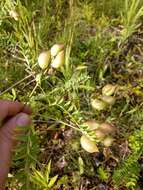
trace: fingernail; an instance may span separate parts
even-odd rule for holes
[[[16,122],[17,126],[26,126],[30,124],[30,119],[28,115],[24,113],[20,113],[17,117],[17,118]]]

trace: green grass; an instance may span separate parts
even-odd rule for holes
[[[0,5],[1,9],[0,14],[0,98],[18,100],[30,104],[33,109],[33,125],[26,129],[27,135],[21,139],[22,143],[17,148],[7,185],[8,189],[35,190],[46,189],[62,189],[66,190],[75,189],[85,189],[90,190],[99,189],[103,186],[114,189],[118,184],[118,188],[141,189],[140,181],[143,179],[139,174],[142,168],[139,161],[143,153],[133,155],[134,149],[128,144],[130,140],[129,136],[133,136],[135,143],[140,144],[141,138],[137,138],[142,126],[143,116],[142,112],[143,108],[142,102],[143,98],[142,88],[143,86],[142,71],[143,67],[142,50],[142,26],[143,0],[111,0],[107,1],[103,0],[96,1],[82,0],[49,0],[45,1],[35,0],[1,0]],[[101,142],[97,143],[100,153],[95,153],[91,154],[82,149],[80,145],[80,135],[85,134],[92,139],[96,139],[96,134],[85,125],[82,124],[89,119],[94,119],[100,122],[109,122],[117,127],[117,134],[114,142],[110,148],[105,148]],[[41,70],[38,64],[38,55],[44,50],[49,50],[54,43],[61,43],[65,44],[65,64],[51,75]],[[109,106],[106,110],[98,111],[93,110],[90,101],[92,96],[100,98],[103,86],[109,84],[118,85],[118,89],[114,96],[116,97],[116,103],[111,107]],[[9,15],[10,10],[16,10],[19,16],[17,21]],[[136,177],[128,175],[126,168],[136,175]],[[49,187],[49,179],[54,179],[52,188]],[[121,184],[116,183],[118,179],[122,180]],[[128,165],[133,167],[123,168]],[[48,175],[46,168],[49,166]],[[122,178],[122,172],[126,174]],[[41,76],[38,81],[37,76]],[[126,149],[123,147],[126,143]]]

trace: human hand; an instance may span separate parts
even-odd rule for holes
[[[31,114],[31,109],[27,106],[19,102],[15,102],[4,100],[0,100],[0,190],[4,190],[5,188],[5,182],[7,175],[8,174],[11,160],[11,153],[15,142],[14,138],[17,133],[16,130],[18,125],[18,127],[20,127],[29,125],[31,122],[29,115]]]

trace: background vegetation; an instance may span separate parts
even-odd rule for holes
[[[142,30],[143,0],[138,0],[44,0],[0,0],[0,98],[7,99],[18,100],[30,104],[33,109],[33,125],[29,126],[25,129],[26,135],[20,138],[21,142],[16,149],[11,170],[9,174],[7,186],[9,190],[41,190],[57,189],[72,190],[93,190],[124,189],[141,190],[143,186],[143,86],[143,32]],[[98,143],[99,153],[89,153],[82,149],[80,145],[80,136],[85,133],[91,137],[94,134],[82,123],[91,119],[112,123],[117,129],[117,133],[114,141],[111,147],[106,148],[100,143]],[[61,43],[65,44],[65,62],[62,68],[61,68],[51,75],[46,72],[41,71],[37,61],[39,53],[50,48],[54,43]],[[92,95],[98,98],[103,87],[107,83],[120,86],[115,95],[116,103],[111,107],[102,111],[93,110],[90,102]],[[11,10],[18,12],[18,20],[9,14]]]

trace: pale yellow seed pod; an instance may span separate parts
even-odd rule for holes
[[[51,60],[51,56],[50,51],[45,51],[41,53],[40,54],[38,58],[38,61],[40,68],[44,70],[45,69],[47,68]]]
[[[100,130],[104,132],[106,134],[114,134],[116,130],[116,128],[112,125],[108,123],[102,123],[100,126]]]
[[[100,111],[105,109],[107,105],[106,103],[100,100],[96,99],[91,99],[91,104],[92,108],[97,110]]]
[[[114,98],[116,97],[103,95],[102,94],[101,98],[104,102],[110,105],[113,105],[114,104],[116,99]]]
[[[9,13],[9,15],[17,21],[18,21],[19,17],[19,15],[15,10],[11,10]]]
[[[92,119],[92,120],[87,121],[86,120],[85,125],[88,125],[89,129],[92,130],[98,129],[100,125],[98,121],[97,123],[97,121]]]
[[[58,69],[59,68],[64,64],[64,49],[62,52],[61,50],[52,62],[51,64],[52,68]]]
[[[100,123],[94,120],[90,120],[86,122],[85,121],[86,126],[87,124],[90,130],[95,132],[95,135],[98,140],[100,140],[104,138],[105,136],[104,132],[100,129]]]
[[[64,46],[64,44],[54,44],[51,48],[50,52],[51,50],[51,56],[54,57],[61,51],[63,50]]]
[[[95,135],[98,140],[102,140],[105,136],[105,134],[102,130],[98,129],[96,130],[95,131]]]
[[[90,153],[99,152],[98,148],[95,142],[90,140],[87,136],[83,135],[82,136],[80,139],[80,142],[83,149]]]
[[[117,87],[117,86],[110,84],[105,85],[102,89],[102,94],[104,95],[109,96],[113,95]]]
[[[111,146],[114,140],[112,137],[108,136],[109,137],[106,137],[103,141],[104,146],[107,147]]]

